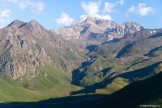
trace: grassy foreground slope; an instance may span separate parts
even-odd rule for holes
[[[123,88],[129,84],[129,80],[127,79],[121,78],[123,77],[117,77],[119,78],[115,78],[111,83],[106,85],[107,86],[101,89],[97,89],[96,91],[96,94],[110,94]]]
[[[41,74],[33,79],[29,80],[26,79],[22,81],[20,80],[14,81],[8,78],[1,77],[0,80],[0,102],[20,101],[36,101],[51,98],[55,97],[59,97],[68,96],[72,90],[77,90],[80,88],[70,84],[71,80],[68,76],[64,75],[66,74],[54,67],[53,66],[46,63],[44,68],[40,71],[42,71]]]
[[[158,105],[161,107],[162,103],[162,85],[161,81],[162,77],[162,72],[161,72],[156,75],[147,79],[139,81],[134,82],[122,89],[110,95],[98,95],[80,96],[76,96],[60,98],[51,99],[44,101],[37,102],[31,103],[12,103],[0,104],[0,107],[4,108],[8,108],[10,107],[15,108],[19,107],[20,108],[139,108],[140,105],[145,105],[149,104]]]

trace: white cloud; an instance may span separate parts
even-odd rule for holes
[[[22,10],[23,10],[27,7],[28,3],[28,1],[22,1],[18,3],[18,7]]]
[[[114,9],[115,7],[120,5],[124,5],[124,0],[118,0],[120,1],[112,2],[105,2],[104,11],[102,12],[109,12],[109,13],[114,11]]]
[[[153,7],[148,6],[144,3],[139,3],[138,6],[134,7],[136,6],[131,6],[128,10],[129,13],[134,13],[140,16],[144,16],[152,14],[156,13],[155,12]]]
[[[7,9],[0,12],[0,24],[1,26],[9,22],[8,18],[9,18],[12,12],[11,10]]]
[[[34,2],[31,0],[1,0],[1,1],[9,3],[12,3],[16,5],[19,9],[23,10],[28,8],[29,9],[33,10],[35,12],[42,12],[43,11],[45,7],[45,3],[44,3],[41,1]]]
[[[61,12],[63,13],[59,16],[60,17],[56,19],[56,22],[58,25],[69,26],[74,23],[74,19],[70,17],[67,13]]]
[[[43,11],[45,6],[45,4],[41,2],[34,3],[30,2],[29,7],[39,12]]]
[[[109,15],[100,15],[96,14],[98,15],[94,16],[100,19],[107,20],[111,20],[111,16]],[[81,21],[83,21],[88,17],[85,15],[81,15],[80,18]]]
[[[29,8],[37,12],[42,12],[44,10],[45,4],[42,2],[41,1],[37,2],[32,2],[29,0],[22,0],[24,1],[20,1],[18,4],[18,7],[22,10],[27,9],[25,8]]]
[[[0,14],[1,19],[2,18],[9,17],[12,11],[8,9],[5,10],[3,10]]]
[[[97,15],[95,16],[101,19],[107,20],[111,20],[111,16],[109,15]]]
[[[95,17],[99,11],[100,3],[101,2],[82,2],[82,4],[81,5],[86,14],[87,15],[93,17]]]
[[[112,12],[112,11],[115,6],[113,3],[106,2],[105,4],[104,11],[105,12]]]
[[[137,8],[138,10],[138,14],[141,16],[143,16],[154,13],[154,9],[151,7],[145,5],[147,4],[143,3],[139,3]]]
[[[131,6],[128,10],[128,12],[134,12],[136,8],[134,7],[136,6]]]
[[[92,17],[97,17],[101,19],[110,20],[111,20],[111,16],[110,15],[100,14],[99,15],[100,9],[99,11],[101,3],[100,1],[98,2],[82,2],[81,4],[83,11],[84,9],[85,15],[81,15],[80,17],[82,21],[83,18],[85,18],[85,16]]]

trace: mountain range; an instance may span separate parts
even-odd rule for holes
[[[124,90],[129,91],[134,93],[133,88],[137,86],[144,86],[148,87],[148,84],[142,83],[149,81],[157,82],[156,78],[161,77],[162,65],[162,29],[147,29],[143,27],[135,22],[126,22],[119,24],[109,20],[105,20],[93,17],[88,17],[75,24],[64,28],[60,28],[52,30],[47,30],[36,21],[32,20],[29,22],[25,22],[17,20],[14,21],[4,28],[0,29],[0,86],[1,84],[0,93],[0,102],[10,102],[14,101],[25,102],[38,101],[51,98],[62,97],[73,95],[75,96],[82,95],[83,97],[83,101],[78,100],[77,102],[73,102],[73,96],[71,104],[79,103],[78,104],[88,105],[97,99],[98,103],[95,104],[99,107],[102,103],[103,107],[106,102],[117,100],[118,97],[125,94]],[[162,103],[154,98],[148,102]],[[128,102],[130,106],[134,105],[135,108],[139,104]],[[122,108],[125,104],[124,100],[121,104]],[[161,89],[156,88],[159,93]],[[137,97],[132,100],[140,99]],[[113,100],[109,98],[114,96]],[[141,101],[144,103],[149,101]],[[139,84],[135,85],[137,81]],[[144,89],[140,91],[143,93]],[[143,96],[147,96],[147,94]]]
[[[63,28],[61,28],[55,29],[50,31],[53,33],[59,35],[65,39],[67,40],[74,39],[79,39],[91,41],[102,42],[111,41],[109,40],[117,39],[122,37],[126,34],[129,33],[133,33],[139,31],[143,29],[144,28],[135,22],[125,22],[122,24],[118,24],[114,22],[113,21],[100,19],[96,17],[88,17],[80,21],[77,24]]]

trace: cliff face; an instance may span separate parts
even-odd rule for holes
[[[1,59],[0,65],[0,69],[2,73],[14,79],[22,78],[21,77],[25,76],[25,77],[30,79],[38,75],[39,74],[41,69],[44,65],[44,63],[48,63],[63,70],[64,72],[68,72],[72,71],[74,64],[71,63],[73,62],[77,63],[76,64],[76,65],[80,63],[80,61],[84,58],[79,54],[83,52],[77,53],[79,52],[79,48],[70,49],[74,45],[68,42],[64,42],[66,41],[60,37],[53,35],[47,30],[42,27],[39,23],[33,20],[27,23],[20,21],[17,20],[13,22],[8,26],[0,30],[0,61]]]

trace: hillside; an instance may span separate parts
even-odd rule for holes
[[[34,108],[42,108],[46,107],[51,108],[55,107],[56,108],[65,108],[63,107],[70,108],[109,108],[107,107],[116,108],[139,108],[140,105],[146,105],[148,104],[153,105],[157,105],[157,107],[161,107],[162,103],[162,99],[161,101],[162,95],[162,86],[161,84],[162,74],[160,71],[160,73],[150,78],[143,80],[134,82],[122,89],[110,95],[99,95],[79,96],[67,97],[61,98],[51,99],[34,103],[16,103],[0,104],[1,107],[6,108],[12,106],[12,108],[16,108],[18,106],[24,108],[29,108],[27,107]]]
[[[79,65],[82,60],[84,60],[84,49],[78,44],[73,43],[66,41],[60,37],[56,35],[52,35],[49,31],[42,27],[37,21],[33,20],[27,23],[17,20],[16,20],[10,24],[6,27],[0,30],[0,72],[1,70],[0,77],[0,83],[4,86],[0,88],[0,92],[1,96],[0,100],[1,102],[8,101],[31,101],[43,99],[51,97],[55,97],[68,95],[74,89],[79,89],[79,87],[76,87],[70,84],[71,80],[71,72],[75,66]],[[74,45],[77,48],[72,49],[70,48]],[[61,88],[68,88],[64,89]],[[52,92],[55,91],[55,93]],[[62,93],[59,92],[62,91]]]
[[[91,45],[86,48],[90,51],[86,54],[90,59],[89,60],[84,62],[74,71],[73,72],[74,80],[74,84],[86,87],[87,86],[91,86],[95,84],[103,81],[108,80],[116,76],[120,76],[122,74],[126,73],[130,73],[130,74],[136,70],[155,64],[161,61],[161,57],[162,57],[161,53],[162,39],[161,35],[162,29],[146,29],[133,33],[125,35],[123,38],[117,40],[111,41],[106,42],[99,45]],[[135,79],[127,78],[133,81],[140,79],[143,79],[148,77],[154,75],[154,73],[148,73],[143,76],[144,77],[134,78]],[[141,76],[144,72],[141,71]]]

